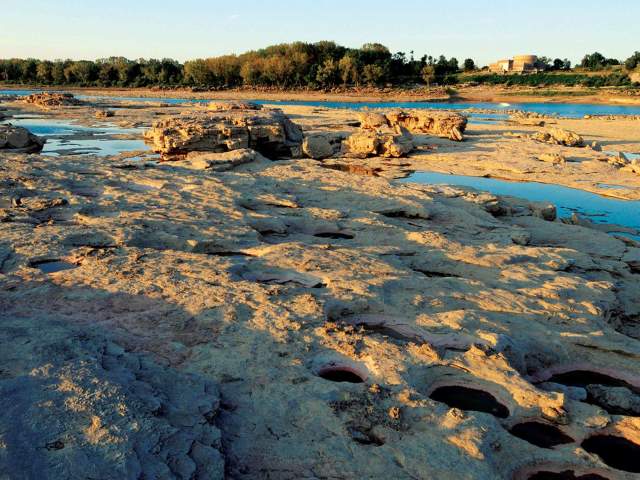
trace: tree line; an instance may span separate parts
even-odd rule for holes
[[[416,59],[413,51],[392,53],[383,45],[376,43],[365,44],[360,48],[347,48],[330,41],[313,43],[298,42],[276,45],[238,55],[228,55],[187,61],[183,63],[170,59],[146,59],[132,60],[122,57],[112,57],[93,61],[18,59],[0,59],[0,82],[19,84],[86,86],[108,87],[191,86],[210,88],[231,88],[239,86],[293,88],[330,88],[339,86],[428,84],[456,84],[462,72],[477,72],[478,67],[472,58],[465,59],[460,65],[458,59],[425,55]],[[596,52],[584,57],[579,67],[589,70],[601,70],[624,63],[615,59],[609,59]],[[570,71],[572,66],[570,60],[541,57],[540,62],[546,71]],[[637,68],[640,63],[640,51],[636,53],[623,64],[629,70]]]

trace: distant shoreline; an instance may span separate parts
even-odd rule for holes
[[[283,91],[255,89],[236,89],[199,92],[184,88],[168,89],[111,87],[107,88],[18,85],[0,85],[0,90],[33,90],[64,91],[84,95],[153,98],[178,98],[208,100],[238,100],[285,101],[323,101],[353,103],[396,102],[413,102],[456,103],[468,102],[487,103],[557,103],[627,105],[631,106],[640,105],[640,91],[633,95],[625,95],[614,89],[591,89],[532,87],[495,87],[489,86],[461,87],[449,94],[444,88],[432,89],[393,89],[355,88],[332,92],[305,90],[289,90]]]

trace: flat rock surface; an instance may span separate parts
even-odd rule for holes
[[[182,162],[122,162],[121,158],[0,153],[0,394],[4,401],[0,419],[0,478],[13,478],[22,470],[35,478],[274,478],[525,479],[539,471],[596,473],[605,478],[635,479],[636,473],[609,465],[580,446],[594,435],[640,444],[637,395],[640,390],[640,279],[637,246],[586,226],[563,224],[543,205],[456,187],[394,183],[384,178],[339,171],[312,159],[272,161],[256,153],[250,161],[191,157],[205,165],[226,163],[225,170],[188,168]],[[452,164],[457,154],[463,168],[488,168],[488,158],[516,151],[554,151],[563,147],[506,138],[473,125],[467,142],[428,139],[441,148],[420,151],[401,162]],[[286,113],[307,132],[354,133],[351,113],[291,109]],[[149,125],[157,113],[179,114],[183,107],[154,107],[117,111],[123,121]],[[368,167],[402,168],[397,160],[367,159]],[[547,425],[544,448],[529,422]],[[590,140],[589,129],[571,128]],[[543,169],[557,166],[535,160]]]

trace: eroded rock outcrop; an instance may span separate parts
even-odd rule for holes
[[[395,111],[384,114],[373,112],[361,112],[359,115],[362,129],[375,131],[389,127],[394,128],[402,127],[411,133],[428,134],[444,137],[457,141],[462,141],[464,132],[467,124],[467,118],[460,114],[449,112],[441,112],[425,110],[412,110],[410,111]]]
[[[44,108],[67,106],[74,106],[81,105],[84,103],[77,99],[70,93],[62,93],[45,92],[28,95],[21,100],[26,103],[35,105]]]
[[[339,152],[341,147],[341,137],[325,133],[317,133],[305,136],[302,146],[304,154],[310,158],[320,160],[328,158]]]
[[[207,109],[211,111],[219,111],[242,110],[262,110],[262,105],[250,102],[212,102],[207,105]]]
[[[398,126],[406,128],[411,133],[430,134],[447,138],[457,141],[462,141],[464,132],[467,124],[467,119],[465,116],[451,112],[441,112],[426,110],[412,110],[407,112],[399,111],[388,113],[386,116],[391,126]]]
[[[6,125],[0,125],[0,151],[7,150],[16,153],[31,153],[41,151],[44,145],[46,140],[33,134],[25,128],[8,124]]]
[[[559,128],[550,128],[548,130],[536,133],[531,136],[532,139],[540,142],[571,147],[580,147],[584,146],[584,139],[578,134],[571,131]]]
[[[382,128],[389,127],[389,121],[385,115],[381,113],[364,111],[358,113],[358,117],[360,122],[360,128],[367,130],[378,130]]]
[[[259,152],[272,159],[301,157],[302,130],[278,109],[249,110],[243,109],[231,109],[229,110],[202,112],[194,111],[181,116],[161,120],[154,123],[151,129],[144,133],[145,140],[152,145],[153,150],[168,157],[186,154],[190,152],[224,152],[233,150],[250,148]]]
[[[348,157],[355,158],[363,158],[379,156],[396,158],[405,156],[413,150],[414,146],[413,141],[410,135],[402,134],[394,134],[378,132],[365,131],[352,134],[343,143],[343,154]]]

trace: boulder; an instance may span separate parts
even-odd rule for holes
[[[337,142],[327,134],[320,133],[306,136],[302,144],[302,149],[305,155],[310,158],[319,160],[328,158],[334,155],[340,147],[339,141]],[[337,150],[334,146],[337,145]]]
[[[345,156],[356,158],[366,158],[370,156],[377,156],[380,143],[379,135],[374,132],[359,132],[351,135],[343,142],[343,152]]]
[[[467,125],[467,119],[465,116],[451,112],[442,112],[427,110],[413,110],[408,112],[402,111],[396,111],[386,114],[387,121],[391,127],[401,127],[405,128],[411,133],[429,134],[448,138],[452,140],[459,141],[463,141],[463,134]]]
[[[94,113],[95,118],[109,118],[115,116],[115,112],[111,110],[98,110]]]
[[[365,131],[356,133],[348,137],[343,143],[343,154],[348,157],[357,158],[363,158],[379,156],[386,157],[401,157],[406,155],[412,151],[414,147],[413,141],[410,136],[402,134],[391,134],[376,132],[369,132]]]
[[[359,112],[358,116],[359,118],[361,128],[367,130],[378,130],[385,127],[389,127],[389,122],[386,116],[380,113],[372,112],[368,112]]]
[[[72,94],[66,93],[60,93],[44,92],[29,95],[23,98],[22,101],[29,104],[33,104],[40,107],[46,108],[64,106],[75,106],[83,104],[83,102],[75,98]]]
[[[545,162],[556,164],[562,164],[566,163],[566,159],[562,154],[552,153],[543,153],[538,156],[538,160]]]
[[[200,111],[190,112],[180,116],[155,121],[151,129],[144,133],[145,141],[151,145],[154,151],[168,157],[187,154],[191,152],[224,152],[233,150],[250,148],[259,152],[272,159],[301,157],[303,136],[302,130],[278,109],[244,110],[238,108],[224,111]]]
[[[596,141],[593,141],[589,147],[590,148],[594,151],[598,152],[602,152],[602,148],[600,144]]]
[[[410,153],[414,149],[414,145],[412,137],[404,134],[395,134],[391,135],[381,135],[379,151],[382,157],[392,157],[396,158],[403,157]]]
[[[207,105],[207,109],[211,111],[218,111],[243,110],[262,110],[262,105],[249,102],[211,102]]]
[[[545,131],[535,133],[531,137],[533,140],[545,143],[560,145],[571,147],[580,147],[584,146],[584,139],[577,133],[559,128],[551,128]]]
[[[546,121],[542,120],[548,118],[545,115],[534,112],[517,111],[512,113],[509,118],[510,122],[525,126],[545,126],[545,122]]]
[[[9,150],[15,153],[31,153],[41,151],[44,145],[46,140],[33,134],[23,127],[14,126],[10,124],[0,125],[0,150]]]

